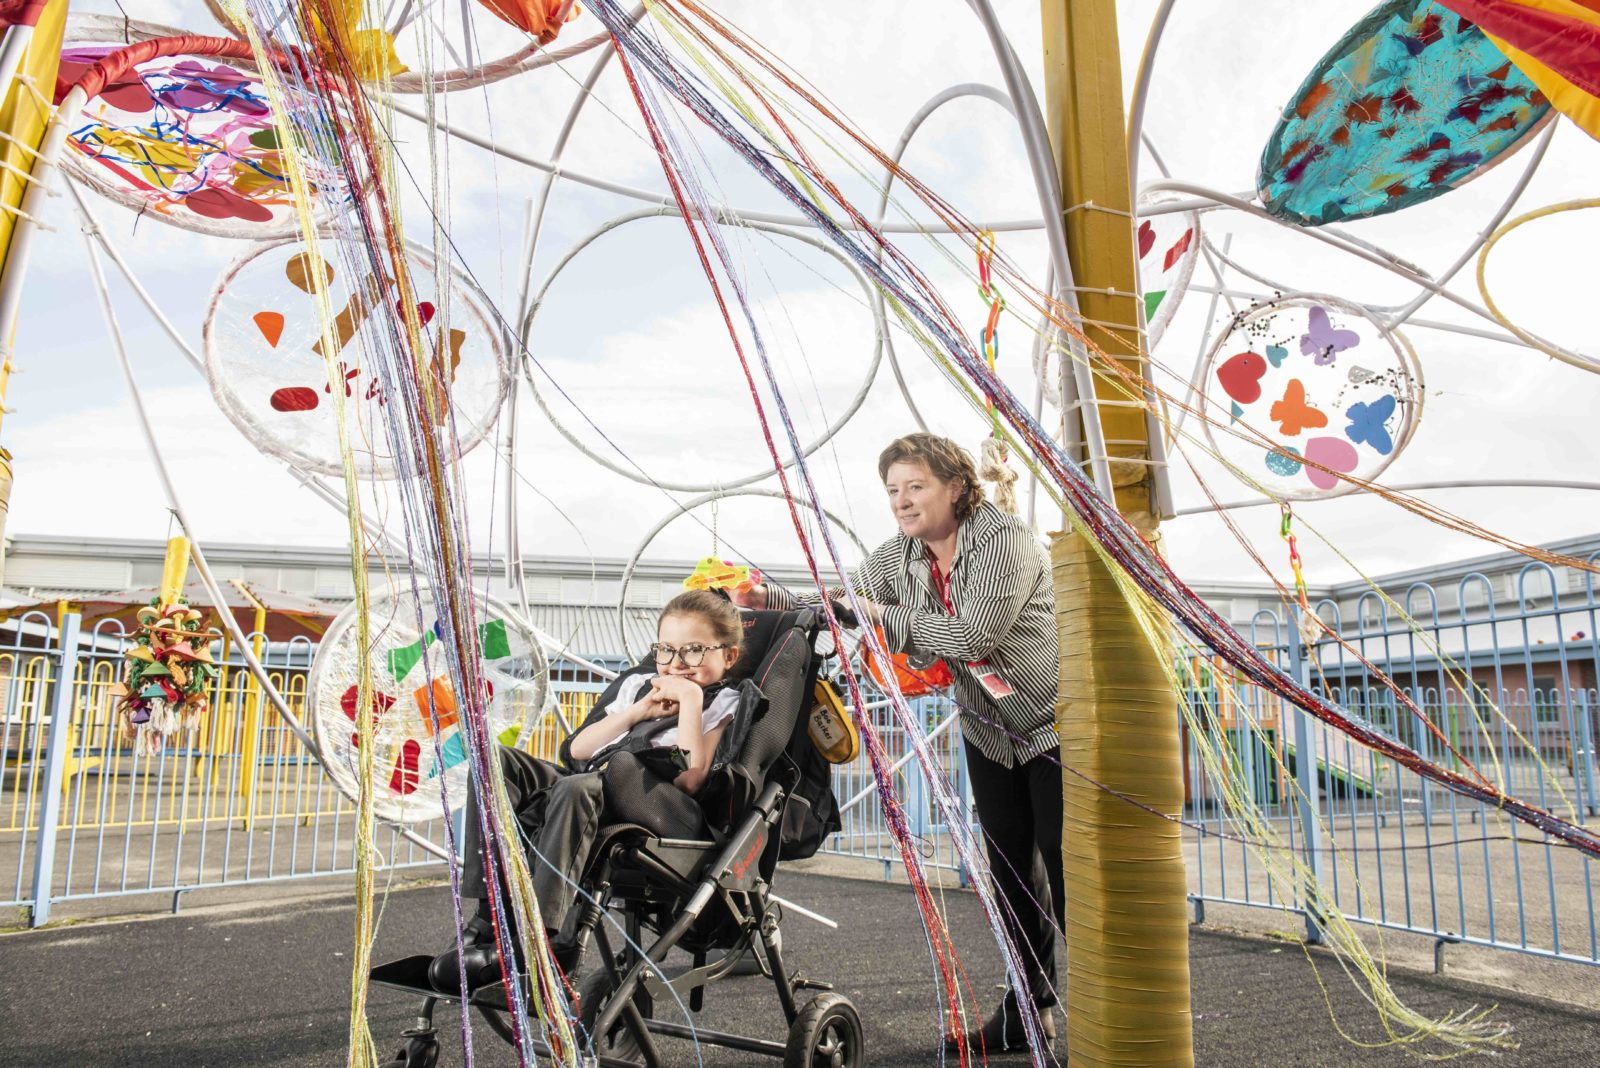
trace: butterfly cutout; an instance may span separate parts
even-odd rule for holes
[[[1333,328],[1326,308],[1315,306],[1309,309],[1308,320],[1308,332],[1301,337],[1300,350],[1303,355],[1312,355],[1318,367],[1332,364],[1339,352],[1356,346],[1361,341],[1356,331]]]
[[[1279,422],[1279,433],[1285,436],[1297,436],[1308,429],[1320,428],[1328,425],[1328,415],[1307,403],[1304,384],[1299,378],[1290,380],[1281,399],[1273,403],[1269,411],[1269,417]]]
[[[1281,367],[1289,352],[1285,346],[1275,345],[1270,345],[1266,347],[1266,357],[1273,368]]]
[[[1396,398],[1392,395],[1386,395],[1374,401],[1356,403],[1345,412],[1350,424],[1345,430],[1345,436],[1355,443],[1366,443],[1383,456],[1393,452],[1394,444],[1386,424],[1396,410]]]

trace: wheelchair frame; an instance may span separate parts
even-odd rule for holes
[[[664,1068],[654,1036],[686,1039],[784,1060],[786,1068],[854,1068],[864,1063],[862,1027],[854,1006],[828,984],[789,974],[777,935],[783,912],[769,894],[777,863],[779,827],[793,782],[780,783],[772,774],[745,818],[723,844],[658,838],[636,824],[608,827],[597,845],[591,871],[594,893],[580,914],[578,936],[585,944],[592,931],[604,969],[581,984],[600,1007],[578,1006],[584,1042],[579,1062],[609,1068]],[[727,976],[759,938],[766,959],[763,968],[774,984],[789,1032],[784,1042],[698,1028],[652,1016],[655,998],[686,1001],[692,1013],[702,1009],[705,986]],[[460,997],[434,990],[426,978],[430,957],[422,954],[373,968],[371,982],[423,996],[415,1027],[403,1033],[408,1042],[384,1068],[435,1068],[440,1042],[432,1018],[438,1004],[459,1002]],[[656,973],[670,950],[685,941],[713,901],[720,902],[741,932],[718,960],[709,960],[710,945],[691,942],[692,968],[668,979]],[[502,1038],[514,1042],[504,982],[473,990],[466,999]],[[647,911],[681,900],[685,903],[676,917],[641,954]],[[616,953],[601,921],[608,906],[622,904],[629,944]],[[638,1059],[594,1053],[620,1024],[638,1048]],[[824,991],[802,1007],[795,997],[801,989]],[[541,1055],[552,1055],[543,1039],[524,1037]]]

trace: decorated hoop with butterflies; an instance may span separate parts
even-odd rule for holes
[[[1199,386],[1206,435],[1211,448],[1246,479],[1276,496],[1297,499],[1334,497],[1357,488],[1352,480],[1370,481],[1378,477],[1407,446],[1422,416],[1423,384],[1420,367],[1406,340],[1359,306],[1328,296],[1291,294],[1240,312],[1219,336],[1205,362]]]
[[[366,713],[371,717],[372,785],[376,814],[383,819],[403,823],[427,821],[466,803],[468,762],[461,721],[469,704],[457,694],[442,649],[437,604],[431,591],[390,590],[370,598],[371,690]],[[476,649],[488,732],[503,745],[526,739],[545,704],[549,669],[540,644],[500,601],[479,595],[474,607]],[[356,624],[356,603],[336,616],[320,645],[308,679],[314,734],[321,760],[333,781],[352,801],[359,798],[362,778],[358,714],[360,666]]]

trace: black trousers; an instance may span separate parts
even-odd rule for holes
[[[1011,769],[991,760],[969,742],[963,747],[979,822],[986,842],[988,859],[1008,930],[1026,966],[1026,980],[1036,1006],[1055,1005],[1059,988],[1055,955],[1057,928],[1064,929],[1065,898],[1062,859],[1063,789],[1059,753],[1045,753]]]
[[[614,756],[603,772],[577,773],[502,745],[498,750],[510,806],[517,817],[517,830],[527,852],[533,888],[545,926],[568,937],[579,882],[601,827],[607,823],[636,822],[665,837],[694,837],[703,825],[703,814],[694,799],[653,774],[628,752]],[[463,897],[485,899],[489,896],[476,796],[469,796],[465,820],[461,890]]]

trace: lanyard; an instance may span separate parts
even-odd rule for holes
[[[953,617],[957,614],[950,595],[950,582],[943,573],[931,549],[927,553],[927,557],[935,590],[948,613]]]

